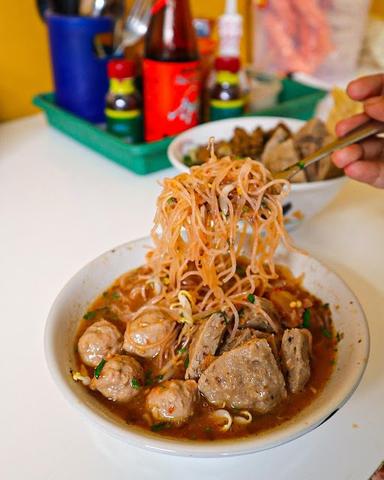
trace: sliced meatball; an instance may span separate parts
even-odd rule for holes
[[[226,328],[225,315],[220,313],[213,314],[201,324],[191,344],[189,351],[189,364],[185,374],[185,379],[196,379],[201,375],[203,362],[208,355],[215,355],[215,354]]]
[[[310,355],[312,339],[310,330],[294,328],[285,330],[282,340],[281,351],[282,363],[287,373],[289,389],[292,393],[296,393],[300,391],[304,388],[310,377],[311,372],[310,367]]]
[[[128,352],[145,358],[152,358],[158,355],[161,348],[161,344],[171,333],[174,328],[174,320],[165,314],[160,310],[156,311],[156,312],[144,313],[131,322],[128,322],[125,333],[124,340],[123,349]]]
[[[248,327],[272,333],[273,332],[278,333],[281,328],[279,315],[275,307],[271,301],[262,297],[256,297],[255,302],[258,302],[261,308],[259,312],[256,313],[254,309],[246,307],[242,307],[240,315],[240,325],[244,327]]]
[[[105,363],[98,378],[93,378],[91,382],[91,389],[99,391],[104,396],[110,400],[118,402],[128,402],[140,392],[140,386],[144,380],[144,372],[142,367],[133,357],[126,355],[116,355]]]
[[[170,380],[162,383],[152,389],[148,395],[146,401],[146,405],[152,416],[157,421],[167,421],[177,424],[181,424],[193,415],[198,394],[198,390],[196,382],[192,380]]]
[[[83,363],[94,368],[100,363],[103,358],[107,359],[120,351],[122,344],[122,335],[116,327],[111,323],[105,320],[101,320],[94,323],[84,331],[78,342],[78,351]]]
[[[270,347],[266,339],[254,339],[220,356],[203,372],[198,382],[198,387],[200,391],[211,404],[222,407],[248,409],[264,414],[270,411],[282,401],[287,396],[284,378],[280,370]]]

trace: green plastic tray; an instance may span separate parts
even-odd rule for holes
[[[97,152],[138,174],[146,174],[169,167],[170,163],[167,156],[167,147],[175,137],[169,137],[156,142],[131,145],[105,131],[96,125],[82,119],[63,109],[55,104],[53,93],[36,95],[32,102],[45,112],[48,122],[57,129]],[[278,105],[259,111],[256,115],[288,117],[307,120],[313,116],[317,104],[327,92],[303,85],[288,78],[283,80],[283,88],[280,94]]]

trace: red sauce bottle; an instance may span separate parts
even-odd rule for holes
[[[164,5],[158,11],[153,12],[146,38],[143,68],[144,100],[145,134],[146,141],[158,140],[164,137],[176,134],[197,124],[198,118],[200,89],[198,51],[196,37],[188,0],[166,0]]]

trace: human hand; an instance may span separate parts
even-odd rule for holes
[[[351,145],[333,153],[332,158],[337,167],[344,169],[345,174],[351,178],[374,186],[380,188],[384,188],[384,138],[370,138],[357,144]],[[384,122],[384,74],[379,74],[359,78],[350,82],[347,88],[347,93],[352,99],[364,102],[364,113],[361,113],[339,122],[336,127],[336,134],[340,137],[371,119],[378,120]]]

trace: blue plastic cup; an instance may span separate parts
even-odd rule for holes
[[[55,98],[58,105],[91,122],[99,123],[104,121],[104,114],[105,98],[108,88],[107,63],[113,56],[108,56],[101,58],[97,56],[94,45],[95,36],[104,33],[113,33],[114,21],[109,17],[100,17],[96,18],[75,16],[67,16],[48,14],[46,17],[48,26],[51,56],[55,88]]]

